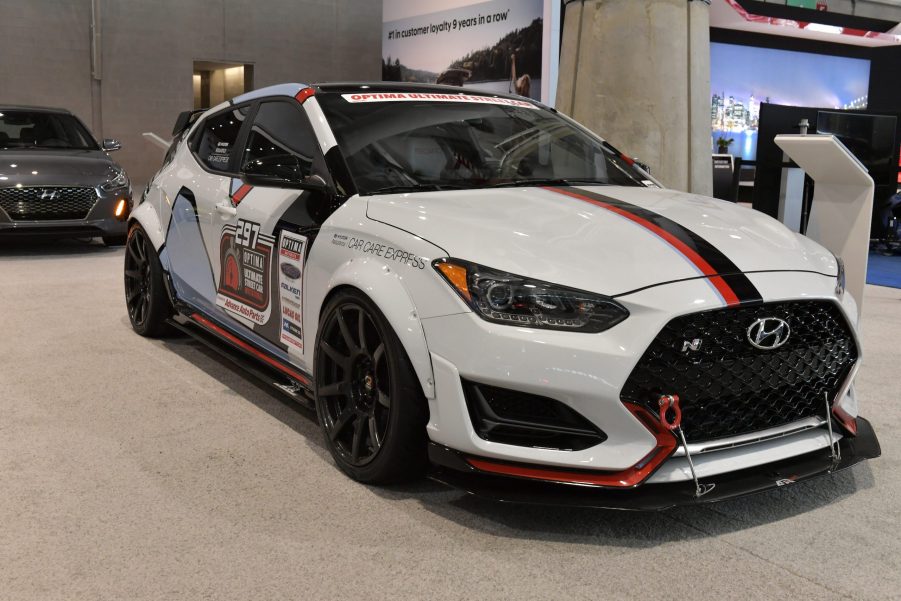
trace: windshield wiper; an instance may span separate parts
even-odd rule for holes
[[[508,181],[485,185],[489,188],[513,187],[534,185],[535,186],[567,186],[591,184],[592,185],[609,185],[610,182],[592,179],[544,178],[522,178]]]
[[[422,183],[418,184],[400,184],[387,186],[366,192],[367,195],[375,194],[392,193],[412,192],[433,191],[471,189],[471,186],[464,186],[456,184],[440,183],[442,184],[428,183]]]

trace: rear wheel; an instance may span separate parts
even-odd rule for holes
[[[124,275],[126,304],[131,325],[138,334],[148,337],[159,337],[169,332],[169,327],[166,321],[173,313],[164,286],[162,269],[156,252],[141,226],[136,223],[130,229],[126,244]]]
[[[365,483],[380,484],[411,480],[422,476],[427,465],[426,426],[428,415],[427,405],[416,375],[398,338],[378,308],[363,294],[352,289],[338,293],[327,305],[321,320],[316,347],[315,370],[317,411],[327,444],[339,467],[354,479]]]

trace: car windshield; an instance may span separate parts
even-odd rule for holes
[[[41,111],[0,109],[0,149],[98,149],[94,139],[77,118],[69,114]]]
[[[645,185],[648,178],[609,144],[554,112],[527,101],[486,96],[419,93],[345,94],[328,91],[316,96],[332,129],[360,194],[400,192],[414,190],[469,189],[524,185],[579,184]]]

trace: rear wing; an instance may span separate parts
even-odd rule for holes
[[[173,137],[177,137],[196,121],[199,115],[208,109],[195,109],[193,110],[183,111],[178,115],[172,133]]]

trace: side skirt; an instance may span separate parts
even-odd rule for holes
[[[261,359],[266,354],[225,331],[221,332],[203,325],[207,320],[202,317],[200,322],[178,314],[168,321],[172,326],[213,350],[262,382],[268,385],[280,393],[298,402],[306,408],[315,411],[315,402],[311,376],[304,374],[299,374],[305,381],[292,377],[276,367]],[[291,368],[295,373],[297,368]]]

